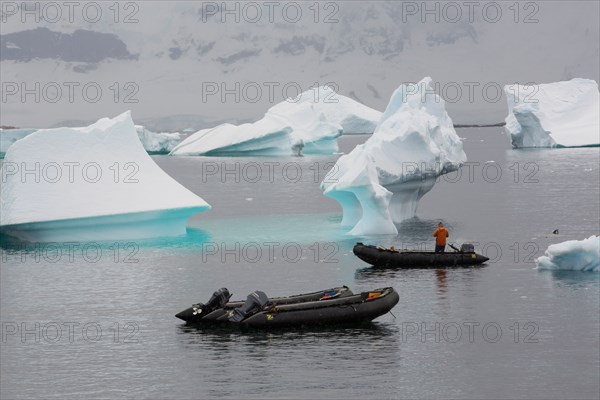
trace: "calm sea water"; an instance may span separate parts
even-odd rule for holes
[[[587,237],[600,231],[600,149],[512,150],[498,128],[459,129],[470,164],[458,173],[441,179],[419,204],[418,217],[400,224],[398,236],[350,238],[339,229],[340,210],[336,203],[322,195],[318,184],[337,157],[251,158],[153,157],[163,169],[214,206],[211,211],[190,219],[186,238],[95,244],[59,253],[52,247],[3,248],[1,276],[1,398],[301,398],[597,398],[600,394],[600,274],[576,272],[551,273],[535,270],[533,260],[554,242]],[[239,300],[257,288],[272,296],[301,293],[346,284],[355,292],[392,285],[400,293],[400,304],[370,325],[348,329],[295,330],[276,332],[245,332],[189,329],[173,316],[194,302],[207,300],[215,289],[226,286]],[[453,270],[374,271],[351,254],[355,241],[409,248],[433,248],[431,234],[440,219],[449,228],[451,242],[476,242],[477,249],[492,259],[484,267]],[[366,136],[342,138],[341,150],[347,152]]]

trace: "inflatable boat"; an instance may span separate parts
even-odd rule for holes
[[[295,326],[312,326],[364,322],[370,321],[388,312],[398,303],[399,299],[397,292],[391,287],[355,294],[345,286],[312,293],[283,297],[268,298],[264,292],[256,291],[250,294],[245,301],[236,301],[230,302],[231,295],[225,287],[217,290],[206,304],[199,303],[177,314],[176,317],[190,324],[227,324],[261,328]]]
[[[456,250],[454,252],[436,253],[432,251],[413,251],[388,249],[377,246],[365,245],[362,243],[357,243],[353,249],[354,254],[359,258],[369,264],[378,267],[401,268],[427,268],[454,267],[478,265],[484,263],[490,259],[480,254],[475,253],[473,245],[469,244],[463,244],[460,249],[450,246]]]

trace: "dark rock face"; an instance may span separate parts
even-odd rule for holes
[[[96,32],[87,30],[77,30],[70,34],[55,32],[45,28],[38,28],[31,30],[27,30],[3,35],[0,39],[0,61],[13,60],[25,62],[35,59],[57,59],[69,62],[97,63],[108,58],[119,59],[133,59],[137,57],[128,51],[126,46],[116,35]]]

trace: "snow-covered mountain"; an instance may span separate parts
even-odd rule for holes
[[[233,122],[255,119],[276,102],[328,83],[340,93],[381,111],[394,88],[404,82],[415,82],[427,75],[435,76],[434,90],[446,99],[448,111],[456,123],[488,123],[501,121],[506,112],[502,89],[505,84],[563,80],[578,77],[599,80],[598,2],[537,2],[532,4],[482,3],[470,10],[459,2],[455,10],[443,3],[401,2],[219,2],[154,2],[78,3],[70,10],[62,2],[53,8],[37,3],[38,17],[19,8],[3,8],[0,47],[2,91],[2,113],[0,123],[21,126],[50,126],[65,120],[89,121],[130,108],[136,120],[154,120],[160,128],[146,124],[152,129],[182,130],[188,127],[174,115],[197,116],[198,121],[226,120]],[[191,128],[204,128],[200,122]]]

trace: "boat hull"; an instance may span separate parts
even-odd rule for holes
[[[175,316],[191,324],[208,324],[231,325],[258,328],[281,328],[295,326],[321,326],[352,323],[368,322],[390,311],[399,301],[398,293],[391,287],[358,294],[354,294],[348,290],[342,292],[340,296],[329,299],[315,299],[315,295],[327,291],[317,292],[311,294],[271,299],[271,306],[267,309],[256,313],[238,323],[229,320],[234,308],[241,307],[242,302],[235,302],[229,303],[223,308],[215,310],[201,318],[192,315],[192,308],[185,310]],[[377,297],[369,298],[369,293],[380,293]],[[310,301],[305,301],[306,297]]]
[[[429,268],[452,267],[460,267],[478,265],[484,263],[490,259],[477,253],[450,252],[445,253],[402,251],[395,251],[357,243],[353,249],[354,254],[359,258],[369,264],[377,267],[398,268]]]

